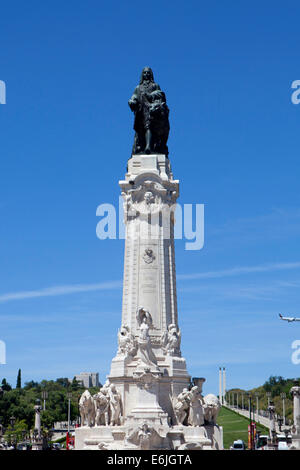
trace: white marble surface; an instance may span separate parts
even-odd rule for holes
[[[174,240],[174,212],[177,198],[179,194],[179,181],[173,179],[169,159],[162,155],[134,155],[128,162],[128,170],[123,181],[119,182],[123,196],[126,230],[123,289],[123,302],[120,329],[116,338],[116,355],[112,360],[107,386],[115,386],[121,400],[122,416],[118,425],[114,426],[110,416],[108,426],[85,426],[76,429],[75,449],[177,449],[190,448],[201,449],[222,448],[222,429],[211,424],[204,425],[205,404],[201,392],[201,388],[194,387],[193,392],[189,391],[190,402],[186,422],[178,425],[174,410],[174,404],[178,395],[186,388],[190,388],[190,377],[186,368],[186,361],[181,355],[180,345],[181,337],[178,321]]]

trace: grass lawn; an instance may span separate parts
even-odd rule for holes
[[[248,429],[249,419],[242,416],[229,409],[222,407],[218,416],[217,420],[217,424],[223,427],[224,449],[229,449],[233,442],[238,439],[242,439],[245,443],[247,447],[248,443]],[[261,425],[257,423],[257,430],[259,430],[264,434],[268,434],[268,429]]]

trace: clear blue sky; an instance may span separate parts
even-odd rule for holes
[[[96,207],[103,202],[117,204],[119,194],[118,179],[123,179],[133,140],[133,117],[126,103],[137,83],[143,66],[150,65],[161,88],[166,92],[170,113],[171,132],[169,140],[170,157],[175,177],[181,180],[179,203],[205,203],[205,247],[200,251],[185,251],[183,241],[175,242],[178,280],[179,321],[183,336],[182,349],[191,375],[207,377],[204,392],[217,392],[218,366],[227,366],[227,387],[251,387],[261,384],[271,375],[299,376],[300,366],[291,363],[291,342],[300,338],[300,325],[279,322],[278,312],[300,315],[300,228],[299,149],[300,107],[291,103],[291,82],[300,78],[299,55],[299,2],[249,1],[176,1],[53,1],[7,2],[1,6],[0,29],[0,77],[7,85],[7,105],[0,105],[1,142],[0,201],[0,338],[7,343],[7,365],[0,365],[0,375],[15,386],[18,368],[22,369],[23,381],[70,377],[84,370],[99,371],[103,382],[117,347],[117,332],[121,319],[123,260],[124,241],[120,240],[102,241],[96,238]],[[104,284],[100,290],[89,290],[89,285]]]

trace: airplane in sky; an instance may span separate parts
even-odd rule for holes
[[[280,314],[279,315],[280,319],[290,322],[300,321],[300,318],[292,317],[285,317]]]

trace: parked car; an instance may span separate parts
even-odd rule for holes
[[[61,444],[59,443],[54,443],[56,442],[52,443],[52,449],[55,450],[60,450],[61,448]]]
[[[258,450],[265,450],[265,447],[267,447],[267,445],[269,437],[268,435],[263,435],[261,434],[258,438],[256,442],[255,449]]]
[[[285,434],[278,434],[277,436],[278,446],[278,450],[289,450],[290,447],[292,443],[292,436],[290,435],[286,436]]]
[[[230,450],[246,450],[246,447],[244,441],[239,439],[239,440],[234,441],[233,445],[230,448]]]

